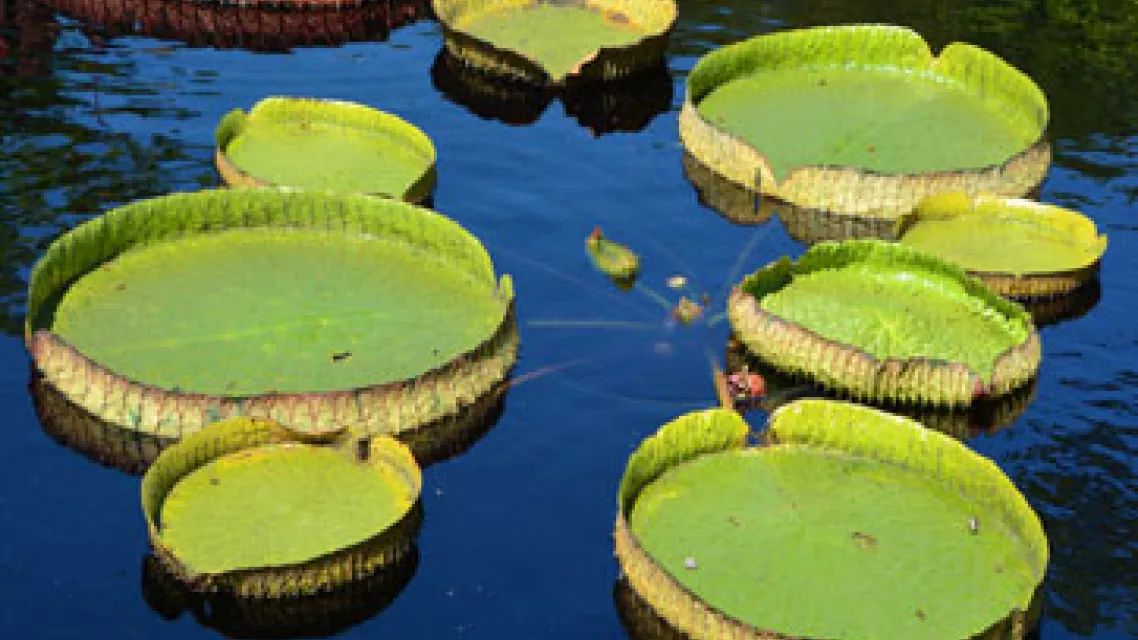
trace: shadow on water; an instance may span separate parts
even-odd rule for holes
[[[29,386],[37,416],[44,431],[55,442],[99,464],[134,475],[142,475],[162,450],[177,442],[176,438],[125,428],[105,421],[73,403],[43,378],[32,365]],[[511,385],[508,379],[470,405],[456,417],[441,419],[397,436],[410,448],[422,468],[456,457],[470,449],[498,423],[504,411],[507,391]]]
[[[337,46],[351,42],[385,41],[392,30],[430,15],[429,0],[353,0],[331,3],[318,1],[254,0],[249,2],[224,0],[208,2],[177,0],[42,0],[66,16],[80,21],[89,37],[96,45],[120,36],[137,35],[180,41],[191,46],[222,48],[238,48],[259,52],[286,52],[296,47],[317,46]]]
[[[562,100],[566,114],[574,118],[596,136],[617,132],[635,132],[645,128],[654,118],[670,109],[673,94],[673,80],[664,65],[618,81],[605,83],[587,82],[571,82],[563,89],[552,89],[497,77],[472,68],[444,48],[440,49],[431,68],[432,84],[446,99],[465,108],[477,116],[513,125],[528,125],[536,122],[555,99]]]
[[[174,621],[188,611],[198,623],[231,638],[316,638],[334,635],[376,616],[394,602],[413,578],[419,563],[418,549],[413,546],[406,558],[372,576],[337,588],[312,595],[280,598],[251,598],[222,593],[203,595],[190,592],[162,566],[155,556],[148,554],[142,559],[141,590],[143,599],[152,610],[167,621]]]

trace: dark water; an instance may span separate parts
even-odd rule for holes
[[[147,548],[135,477],[96,464],[53,442],[38,425],[27,388],[29,364],[19,335],[27,269],[53,236],[84,218],[133,199],[216,184],[211,162],[213,126],[225,112],[272,94],[304,94],[360,101],[398,114],[420,125],[435,141],[440,157],[435,206],[483,237],[501,269],[516,276],[523,345],[518,375],[571,361],[572,366],[511,388],[500,422],[468,452],[425,472],[424,523],[414,575],[389,607],[356,612],[345,637],[623,638],[612,593],[617,571],[610,540],[617,482],[630,449],[660,424],[685,410],[714,403],[707,355],[722,358],[727,323],[686,329],[667,326],[663,308],[641,290],[618,295],[586,262],[582,241],[595,224],[642,252],[645,284],[665,293],[665,278],[678,272],[715,297],[737,276],[736,263],[751,270],[777,256],[802,252],[776,221],[757,227],[736,226],[701,205],[682,171],[676,119],[684,74],[702,52],[752,34],[789,26],[862,21],[898,22],[915,26],[937,46],[961,38],[992,49],[1035,77],[1050,97],[1056,158],[1041,199],[1083,209],[1111,236],[1101,275],[1101,299],[1086,315],[1043,329],[1044,361],[1034,402],[1013,426],[970,442],[1003,467],[1042,515],[1053,546],[1041,637],[1133,638],[1138,625],[1138,321],[1138,74],[1138,7],[1133,0],[1005,0],[1001,2],[877,0],[681,1],[681,20],[671,43],[667,73],[634,90],[607,96],[515,96],[509,109],[470,105],[439,75],[440,28],[427,19],[387,32],[387,26],[415,15],[408,9],[368,16],[343,34],[313,24],[298,29],[304,44],[371,39],[335,47],[289,49],[289,38],[230,33],[238,19],[220,22],[219,35],[184,44],[185,29],[161,22],[154,0],[137,16],[121,20],[123,3],[73,2],[69,19],[25,0],[0,0],[0,291],[4,311],[0,350],[0,397],[6,435],[0,458],[0,635],[32,638],[212,636],[189,614],[168,621],[143,599],[143,561]],[[628,322],[618,327],[568,326],[567,320]]]

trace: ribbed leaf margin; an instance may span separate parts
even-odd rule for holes
[[[989,52],[969,44],[952,43],[935,58],[924,40],[910,28],[881,24],[856,24],[787,30],[761,35],[718,49],[700,58],[687,78],[685,100],[679,116],[680,139],[685,149],[716,173],[737,184],[802,207],[865,219],[895,220],[898,215],[909,212],[924,196],[961,189],[974,193],[990,193],[1006,196],[1024,196],[1044,179],[1051,160],[1051,149],[1045,135],[1050,113],[1045,95],[1029,77]],[[1030,143],[1000,163],[958,170],[909,173],[883,173],[836,165],[817,164],[792,167],[786,175],[776,175],[769,157],[759,148],[703,118],[696,106],[713,90],[735,79],[769,70],[790,69],[814,70],[839,67],[900,70],[939,81],[959,83],[1005,116]]]
[[[621,512],[627,515],[640,491],[667,470],[702,455],[733,449],[742,449],[745,445],[750,428],[738,413],[723,409],[710,409],[684,414],[660,428],[654,435],[643,441],[629,459],[619,487],[618,502]]]

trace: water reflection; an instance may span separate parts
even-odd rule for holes
[[[334,3],[313,2],[261,1],[233,3],[210,3],[180,0],[42,0],[63,14],[84,23],[92,40],[101,45],[104,40],[124,35],[143,35],[154,38],[176,40],[190,45],[220,48],[238,48],[261,52],[284,52],[300,46],[336,46],[351,42],[385,40],[392,30],[429,15],[429,0],[352,0]]]
[[[30,389],[37,416],[44,431],[55,442],[99,464],[135,475],[142,474],[164,449],[176,442],[176,438],[122,427],[95,416],[71,401],[46,380],[33,366],[30,375]],[[494,427],[504,412],[506,392],[509,386],[508,378],[456,416],[433,421],[397,437],[410,448],[422,468],[456,457],[469,449]]]
[[[192,593],[170,574],[152,554],[145,556],[142,563],[141,578],[142,597],[151,609],[165,620],[174,621],[187,611],[203,626],[214,629],[231,638],[274,638],[325,637],[336,634],[378,615],[396,599],[413,578],[419,563],[419,552],[413,546],[409,553],[395,565],[388,567],[371,577],[330,590],[304,597],[266,598],[247,598],[224,593],[204,595]]]
[[[555,98],[560,98],[567,113],[596,136],[616,132],[634,132],[642,130],[656,117],[670,108],[673,92],[673,80],[665,67],[661,66],[618,81],[602,83],[571,82],[563,89],[553,89],[501,78],[473,69],[442,47],[431,66],[432,85],[448,100],[463,107],[481,118],[496,120],[513,125],[528,125],[537,121]]]
[[[71,46],[83,37],[73,28],[59,26],[47,9],[28,0],[14,0],[5,3],[0,31],[4,35],[5,57],[0,69],[0,114],[9,114],[0,119],[0,254],[6,258],[0,270],[1,330],[10,334],[21,334],[26,271],[55,236],[85,218],[118,204],[162,193],[214,183],[216,177],[200,160],[208,154],[208,141],[196,148],[167,133],[144,133],[150,128],[137,126],[145,118],[164,118],[170,125],[199,115],[178,105],[163,78],[144,81],[138,60],[108,51],[89,51]],[[208,77],[194,79],[198,84],[210,82]],[[147,68],[144,73],[153,76],[156,70]]]

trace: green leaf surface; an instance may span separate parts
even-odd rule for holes
[[[919,638],[955,640],[975,634],[1008,614],[1037,583],[1025,558],[1028,553],[994,508],[965,500],[960,493],[926,475],[891,464],[793,445],[709,454],[668,470],[640,494],[629,517],[633,531],[649,554],[695,595],[730,616],[758,627],[798,637],[886,640]]]
[[[127,252],[86,273],[66,292],[56,308],[51,329],[86,355],[127,378],[168,389],[233,396],[278,392],[319,392],[360,387],[413,378],[477,346],[495,331],[503,315],[503,301],[459,268],[409,244],[367,235],[354,236],[314,229],[259,229],[229,230],[160,241]]]
[[[606,17],[602,12],[579,5],[559,5],[539,3],[528,6],[486,11],[466,15],[454,26],[497,47],[515,51],[540,65],[555,79],[564,77],[599,48],[630,45],[649,35],[646,30],[628,21]]]
[[[1014,274],[1051,273],[1077,270],[1091,265],[1101,257],[1106,247],[1106,237],[1098,234],[1093,221],[1075,211],[1027,200],[997,198],[986,196],[974,198],[954,193],[934,196],[923,201],[916,212],[903,221],[900,243],[940,257],[971,271]]]
[[[321,447],[276,445],[243,451],[213,460],[182,478],[167,495],[161,510],[162,540],[192,572],[211,574],[241,569],[283,566],[302,562],[357,544],[393,526],[408,510],[416,498],[391,466],[357,464],[342,453]]]
[[[309,121],[282,122],[252,117],[238,136],[229,143],[226,153],[234,164],[250,175],[273,184],[350,193],[368,193],[401,196],[429,168],[431,161],[399,135],[344,127],[340,125]]]
[[[801,325],[827,339],[859,348],[878,358],[924,358],[963,363],[985,376],[991,372],[998,357],[1006,350],[1022,343],[1028,336],[1021,317],[1007,317],[987,299],[976,295],[958,275],[931,269],[920,269],[904,262],[891,262],[883,259],[852,262],[795,274],[787,285],[759,300],[761,308],[788,321]]]
[[[702,116],[717,127],[738,136],[766,155],[778,180],[794,168],[805,166],[834,165],[887,173],[904,174],[975,169],[1003,163],[1035,142],[1038,132],[1035,123],[988,100],[960,81],[928,72],[909,72],[890,65],[872,67],[780,69],[763,70],[734,79],[712,91],[696,105]]]

